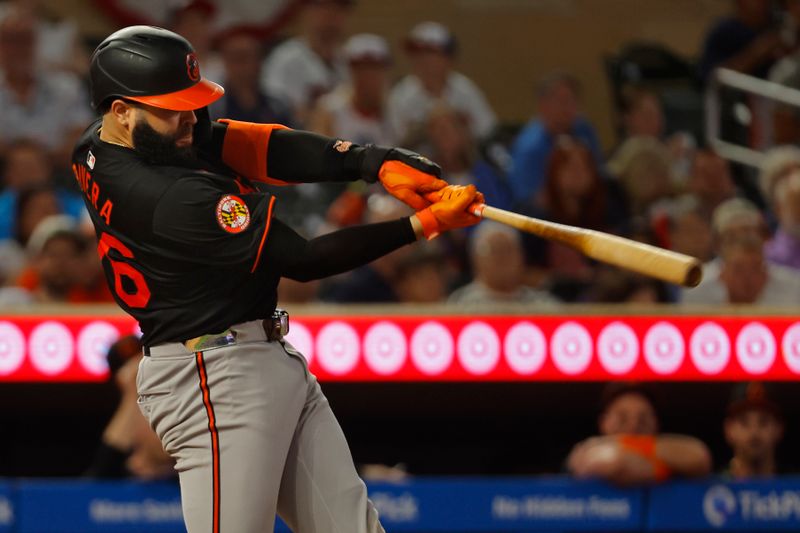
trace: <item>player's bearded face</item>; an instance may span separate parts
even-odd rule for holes
[[[149,124],[145,116],[139,115],[131,132],[134,148],[151,163],[177,165],[195,164],[197,160],[195,149],[191,143],[191,137],[194,123],[188,122],[180,122],[173,133],[160,133]],[[189,143],[185,142],[188,137]]]

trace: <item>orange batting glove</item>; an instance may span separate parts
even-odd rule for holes
[[[389,151],[379,169],[378,178],[386,190],[393,196],[416,210],[421,210],[432,204],[423,195],[443,189],[448,184],[439,178],[441,171],[440,167],[425,157],[408,150],[398,148],[394,148]]]
[[[478,223],[481,218],[469,212],[469,207],[476,202],[479,194],[474,185],[460,186],[450,185],[436,192],[440,199],[428,207],[415,214],[422,227],[424,236],[429,240],[434,238],[442,232],[457,228],[471,226]]]
[[[434,192],[425,194],[425,199],[432,204],[434,204],[441,201],[443,195],[451,186],[449,186]],[[485,199],[484,195],[480,191],[476,191],[475,198],[473,203],[468,209],[469,213],[474,213],[474,209],[481,204],[485,204]],[[475,185],[469,185],[473,187]]]

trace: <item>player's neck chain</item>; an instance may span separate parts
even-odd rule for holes
[[[119,146],[126,148],[133,149],[133,146],[125,143],[110,139],[111,138],[104,138],[102,128],[97,129],[98,136],[102,142]]]
[[[123,147],[132,149],[132,146],[119,142],[111,140],[106,139],[102,141],[104,142]]]

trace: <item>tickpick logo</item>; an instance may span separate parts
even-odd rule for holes
[[[736,512],[736,498],[732,491],[725,486],[719,485],[714,485],[706,492],[703,503],[703,509],[705,517],[710,524],[715,527],[721,527],[726,523],[727,519]]]

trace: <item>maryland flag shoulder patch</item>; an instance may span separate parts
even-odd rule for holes
[[[221,228],[226,232],[234,234],[242,232],[249,226],[250,220],[250,213],[248,207],[242,199],[234,195],[225,195],[219,201],[216,208],[216,218]]]

